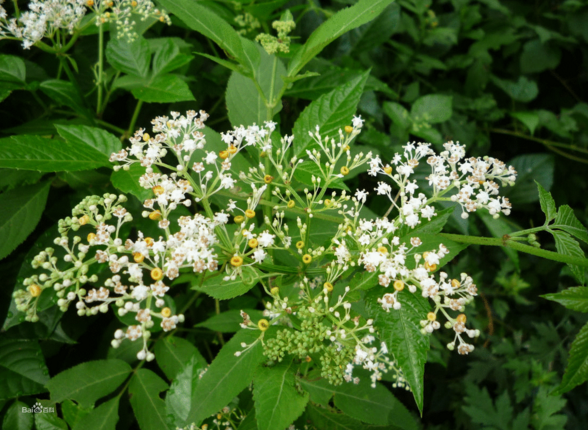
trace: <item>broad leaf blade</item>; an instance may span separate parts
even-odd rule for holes
[[[133,96],[138,100],[151,103],[171,103],[185,101],[194,101],[195,99],[187,84],[179,76],[169,74],[157,76],[146,84],[138,88],[132,90]]]
[[[552,231],[555,241],[557,252],[561,254],[583,258],[585,258],[585,255],[578,242],[565,232],[556,230]],[[568,266],[577,280],[583,285],[585,281],[584,276],[584,268],[569,263]]]
[[[110,400],[106,401],[79,420],[73,428],[72,430],[115,430],[119,418],[118,411],[120,397],[116,396]]]
[[[542,185],[535,181],[538,189],[539,196],[541,209],[546,216],[546,224],[556,218],[557,214],[557,209],[556,204],[553,198],[549,192],[544,189]]]
[[[98,128],[79,125],[56,125],[56,128],[60,136],[73,146],[82,146],[87,145],[109,158],[112,153],[120,151],[122,147],[121,141],[117,137],[106,131]]]
[[[588,324],[585,324],[572,344],[567,368],[560,386],[556,389],[555,393],[562,394],[574,388],[588,379]]]
[[[151,56],[148,43],[143,37],[139,36],[134,41],[130,42],[125,38],[114,38],[109,41],[106,48],[106,57],[109,63],[117,70],[127,74],[143,77],[146,77],[149,71],[149,67]]]
[[[34,414],[22,413],[22,408],[28,408],[28,405],[22,402],[17,400],[9,407],[4,416],[2,424],[2,428],[6,429],[17,430],[31,430],[33,426],[33,420]]]
[[[232,280],[225,281],[223,274],[220,274],[204,281],[204,286],[196,285],[191,288],[195,290],[204,292],[214,298],[220,300],[227,300],[244,294],[252,288],[256,284],[259,273],[257,269],[250,267],[243,267],[242,272],[242,276]]]
[[[113,392],[127,377],[131,371],[131,367],[125,362],[121,360],[97,360],[83,363],[60,373],[51,379],[46,385],[51,394],[51,400],[57,403],[67,399],[75,400],[83,407],[90,407],[99,399]]]
[[[542,295],[545,298],[559,303],[569,309],[581,312],[588,313],[588,287],[571,287],[561,292]]]
[[[573,209],[566,205],[562,205],[559,209],[554,223],[549,227],[559,229],[564,231],[578,239],[579,239],[588,244],[588,231],[578,220],[574,214]]]
[[[192,343],[182,338],[171,336],[167,336],[157,341],[155,345],[155,354],[157,363],[161,369],[170,380],[175,379],[192,357],[196,357],[197,361],[204,367],[207,363],[198,350]]]
[[[167,414],[164,401],[160,398],[160,393],[168,389],[168,385],[153,372],[147,369],[141,369],[136,372],[131,381],[129,387],[129,392],[131,395],[130,401],[141,430],[172,430],[172,426],[167,422]]]
[[[295,366],[293,361],[287,362],[285,361],[272,367],[264,367],[260,368],[254,378],[254,389],[253,394],[258,425],[258,430],[269,430],[286,428],[289,425],[302,414],[309,399],[308,393],[300,393],[295,386]]]
[[[198,386],[201,393],[206,393],[205,397],[197,398],[193,403],[187,422],[199,422],[225,406],[246,387],[250,384],[257,367],[263,360],[263,348],[260,341],[245,351],[241,346],[242,342],[250,344],[256,341],[259,335],[259,331],[241,330],[227,343],[226,343],[201,379]],[[237,358],[234,353],[243,351]]]
[[[174,380],[167,394],[165,400],[167,413],[173,420],[172,424],[177,427],[184,427],[189,424],[186,420],[188,417],[194,397],[199,395],[197,391],[200,370],[205,366],[197,360],[196,356],[192,356],[183,369]]]
[[[46,204],[51,182],[48,181],[43,183],[22,187],[6,192],[0,195],[0,237],[2,237],[2,241],[0,241],[0,259],[4,258],[12,252],[19,244],[23,242],[36,227],[41,217]]]

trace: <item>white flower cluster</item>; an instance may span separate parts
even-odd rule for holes
[[[36,43],[45,38],[53,39],[57,31],[62,29],[71,34],[81,26],[82,20],[89,9],[96,14],[96,26],[109,22],[116,24],[117,30],[117,36],[133,40],[136,36],[134,29],[136,23],[133,19],[133,15],[137,15],[143,21],[149,18],[153,18],[170,25],[171,21],[166,12],[156,8],[153,2],[149,0],[33,0],[28,5],[28,11],[24,11],[18,18],[9,18],[5,9],[1,6],[5,0],[0,0],[0,38],[14,38],[22,40],[23,49],[28,49]]]
[[[30,2],[28,6],[29,10],[23,12],[18,19],[14,18],[8,19],[6,11],[1,5],[5,0],[0,0],[0,39],[12,37],[22,40],[23,49],[29,49],[33,45],[45,37],[52,38],[59,29],[64,29],[71,34],[77,28],[86,12],[85,0],[34,0]]]

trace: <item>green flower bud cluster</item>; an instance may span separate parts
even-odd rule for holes
[[[234,20],[241,28],[238,33],[244,36],[248,33],[252,32],[261,27],[260,21],[248,12],[244,12],[244,13],[235,17]]]
[[[264,33],[258,35],[255,40],[260,43],[268,54],[271,55],[275,54],[279,52],[288,53],[291,41],[291,39],[288,35],[296,26],[296,25],[290,12],[286,11],[282,16],[281,19],[272,23],[272,27],[277,31],[277,37]]]

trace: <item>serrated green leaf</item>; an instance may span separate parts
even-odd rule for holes
[[[398,298],[402,306],[399,310],[392,310],[387,313],[377,301],[387,291],[380,287],[369,291],[366,297],[366,306],[370,315],[374,317],[374,326],[379,330],[382,339],[395,358],[403,372],[410,386],[419,410],[423,411],[424,393],[424,367],[427,360],[427,355],[429,348],[429,338],[420,332],[420,321],[424,319],[430,310],[430,303],[418,293],[413,294],[406,290],[399,293]]]
[[[523,46],[523,50],[520,56],[520,63],[521,73],[525,74],[534,73],[538,73],[548,69],[552,69],[556,68],[560,61],[561,57],[561,51],[558,47],[551,44],[544,44],[538,39],[527,41]]]
[[[15,248],[23,242],[36,227],[40,219],[46,204],[51,182],[47,181],[42,183],[22,187],[0,194],[0,237],[2,237],[2,241],[0,241],[0,259],[4,258],[10,254]]]
[[[95,409],[85,409],[78,405],[74,402],[70,400],[66,400],[61,403],[61,408],[62,414],[64,419],[71,428],[75,428],[82,419],[87,415]]]
[[[233,309],[212,316],[205,321],[198,324],[194,327],[204,327],[217,332],[228,333],[237,332],[240,328],[240,324],[244,321],[240,314],[241,310]],[[255,323],[262,318],[262,311],[251,309],[243,309],[251,318],[253,323]]]
[[[51,413],[40,413],[35,415],[35,424],[36,430],[68,430],[67,423],[55,414]]]
[[[562,230],[588,244],[588,231],[577,219],[572,208],[567,205],[561,205],[555,218],[555,222],[548,227],[555,228]]]
[[[86,107],[84,101],[76,90],[74,85],[70,82],[56,79],[54,80],[48,80],[43,82],[39,85],[39,89],[59,105],[68,107],[88,118],[92,118],[92,115]]]
[[[114,171],[111,175],[111,182],[114,187],[125,193],[129,193],[135,196],[142,202],[147,199],[153,197],[153,190],[141,187],[139,183],[139,178],[146,172],[146,168],[137,163],[133,163],[129,168],[129,170],[119,169],[118,171]],[[159,172],[158,166],[152,166],[154,172]]]
[[[546,224],[556,218],[557,214],[557,209],[556,204],[553,198],[550,193],[543,188],[539,183],[535,181],[538,188],[541,209],[546,216]],[[588,239],[588,233],[587,236]]]
[[[567,367],[561,383],[554,392],[554,394],[562,394],[569,391],[578,385],[584,382],[588,379],[588,323],[582,327],[571,346]]]
[[[177,69],[189,63],[194,58],[193,56],[180,53],[180,49],[177,43],[171,38],[166,38],[164,41],[155,52],[153,60],[153,75],[161,75]]]
[[[326,408],[310,405],[307,409],[307,416],[308,418],[315,428],[323,430],[393,430],[397,429],[396,427],[386,426],[368,426],[354,419],[336,411],[331,408]]]
[[[490,78],[492,82],[500,88],[514,100],[522,102],[529,102],[535,99],[538,94],[538,87],[535,81],[530,80],[524,76],[520,76],[516,82],[501,79],[492,75]]]
[[[192,357],[196,357],[197,361],[204,367],[208,364],[196,347],[190,342],[182,338],[172,336],[168,336],[157,341],[155,345],[155,354],[157,363],[161,369],[170,380],[175,379]]]
[[[292,59],[288,68],[288,76],[294,76],[311,60],[315,57],[330,43],[345,33],[364,24],[376,18],[393,0],[360,0],[354,6],[341,10],[332,16],[315,30],[310,36],[306,42],[298,51]]]
[[[0,82],[3,90],[11,90],[21,88],[26,84],[26,67],[24,62],[20,57],[9,55],[0,55]]]
[[[557,302],[569,309],[581,312],[588,313],[588,287],[571,287],[561,292],[542,295],[541,297]]]
[[[220,46],[230,58],[235,60],[247,67],[247,62],[239,34],[224,20],[205,6],[191,0],[162,0],[161,3],[165,9],[174,14],[190,28],[200,33]]]
[[[411,123],[411,119],[408,111],[401,105],[397,103],[393,102],[385,102],[383,105],[383,110],[386,115],[396,124],[403,128],[408,128]]]
[[[254,124],[262,125],[265,120],[272,119],[282,108],[281,101],[271,109],[267,107],[253,80],[254,78],[263,92],[265,98],[268,102],[279,93],[284,84],[281,78],[287,71],[279,58],[268,55],[262,47],[247,40],[242,41],[247,48],[247,52],[255,53],[251,57],[251,66],[254,74],[251,78],[237,72],[232,73],[227,86],[226,100],[230,123],[234,126],[246,126]],[[277,61],[274,74],[274,60]]]
[[[78,402],[82,407],[87,408],[91,406],[99,399],[109,394],[122,384],[132,370],[129,364],[121,360],[96,360],[86,362],[64,371],[52,378],[46,385],[50,392],[52,401],[58,403],[66,399],[74,400]]]
[[[576,257],[585,258],[585,255],[578,242],[570,235],[564,231],[552,230],[551,232],[554,237],[557,252],[563,255],[575,256]],[[568,264],[568,266],[577,280],[582,284],[585,284],[584,273],[584,269],[579,266]]]
[[[2,429],[19,430],[31,430],[33,426],[33,414],[23,413],[22,410],[23,407],[28,409],[28,405],[22,402],[17,400],[7,410],[2,423]]]
[[[407,430],[417,430],[419,426],[404,405],[400,402],[381,384],[371,387],[371,382],[367,373],[360,377],[360,384],[345,383],[339,386],[333,387],[335,392],[334,401],[335,406],[347,415],[358,420],[375,425],[392,425],[396,428]]]
[[[539,115],[537,112],[529,111],[524,112],[516,112],[510,113],[511,116],[517,119],[523,123],[529,130],[532,136],[535,130],[539,124],[540,120],[539,119]]]
[[[140,369],[134,375],[129,385],[130,402],[141,430],[174,430],[167,420],[167,414],[164,400],[161,400],[160,393],[168,389],[168,385],[152,371],[147,369]]]
[[[309,393],[310,399],[312,402],[323,406],[328,407],[330,399],[333,397],[334,393],[333,386],[324,378],[322,378],[317,368],[304,377],[299,377],[298,381],[304,389]]]
[[[88,170],[111,165],[107,157],[97,150],[88,145],[82,146],[38,136],[19,135],[0,139],[0,167],[7,167],[28,170],[36,170],[44,172],[71,171]]]
[[[496,400],[496,407],[493,403],[485,387],[480,388],[470,382],[466,386],[466,394],[465,401],[466,405],[461,408],[471,417],[473,422],[477,424],[481,424],[490,428],[504,430],[508,430],[511,428],[509,424],[512,418],[513,410],[507,390]]]
[[[321,96],[305,108],[295,123],[293,130],[294,139],[293,146],[294,154],[305,156],[305,150],[310,149],[314,147],[312,138],[309,135],[309,131],[314,132],[317,125],[320,127],[320,132],[322,136],[335,136],[338,132],[338,130],[350,124],[362,94],[369,72],[367,71],[356,78],[328,93]]]
[[[109,158],[112,153],[120,151],[122,147],[121,141],[117,137],[106,131],[98,128],[79,125],[55,125],[56,128],[60,136],[73,146],[82,146],[87,145]]]
[[[245,351],[241,346],[242,342],[250,344],[257,340],[260,332],[249,330],[241,330],[226,343],[199,382],[198,388],[202,393],[206,393],[206,397],[198,397],[193,400],[192,407],[187,422],[199,422],[224,407],[237,395],[250,384],[257,367],[264,360],[261,342],[257,343]],[[239,356],[235,356],[235,352],[242,352]]]
[[[138,88],[132,89],[133,96],[138,100],[150,103],[171,103],[185,101],[194,101],[195,99],[187,84],[177,75],[168,74],[157,76],[146,82]]]
[[[367,23],[349,32],[352,48],[352,52],[359,53],[369,51],[382,44],[388,40],[399,28],[401,24],[400,15],[400,6],[396,3],[392,3],[387,6],[378,17]]]
[[[121,38],[114,38],[109,41],[106,48],[106,59],[115,69],[124,73],[141,77],[147,77],[149,70],[149,66],[151,58],[151,53],[149,49],[149,45],[143,37],[139,36],[130,43],[125,37]]]
[[[189,414],[193,398],[198,395],[197,388],[200,370],[204,367],[197,359],[194,354],[191,359],[187,362],[182,370],[178,373],[171,386],[166,396],[165,402],[167,414],[172,417],[172,424],[177,427],[184,427],[189,424],[186,420]]]
[[[16,372],[14,372],[0,365],[0,400],[6,400],[21,396],[38,394],[46,392],[47,390],[44,386]]]
[[[0,366],[39,384],[44,385],[49,380],[48,371],[41,349],[37,341],[33,341],[13,339],[2,339],[0,342]]]
[[[452,117],[452,97],[450,96],[435,94],[434,94],[421,97],[414,102],[411,109],[411,116],[414,122],[438,123],[446,121]]]
[[[212,297],[216,299],[223,300],[231,299],[244,294],[252,288],[257,282],[259,275],[259,271],[252,267],[247,266],[242,268],[242,276],[238,277],[234,280],[225,281],[222,274],[217,275],[205,280],[203,285],[201,287],[199,284],[192,286],[192,289],[204,292]]]
[[[254,384],[253,395],[258,426],[258,430],[269,430],[285,428],[301,415],[304,410],[309,399],[308,393],[300,393],[295,386],[295,366],[293,361],[285,361],[272,367],[260,367],[254,378]]]
[[[545,385],[540,385],[533,407],[533,414],[532,418],[533,424],[533,428],[537,430],[541,430],[564,429],[568,418],[565,413],[555,414],[565,407],[567,401],[563,398],[550,395],[550,388]]]
[[[116,425],[119,419],[118,410],[120,397],[117,396],[105,402],[90,412],[79,419],[73,427],[72,430],[116,430]]]

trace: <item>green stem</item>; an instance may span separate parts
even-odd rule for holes
[[[112,83],[108,91],[107,92],[101,107],[100,108],[98,115],[100,117],[102,117],[106,108],[108,104],[109,99],[113,91],[114,91],[112,87],[119,76],[121,72],[117,72],[117,73],[114,78],[113,77]]]
[[[99,27],[99,45],[98,72],[98,76],[96,84],[98,88],[96,112],[98,116],[100,116],[102,103],[102,94],[103,88],[102,84],[103,72],[103,62],[104,40],[104,33],[103,26],[102,23]]]
[[[488,246],[505,246],[516,250],[547,259],[563,263],[586,267],[588,267],[588,259],[574,256],[560,254],[556,252],[544,250],[539,248],[512,241],[508,237],[502,238],[495,238],[467,236],[453,234],[441,233],[440,236],[458,243],[464,243]]]
[[[121,135],[126,133],[127,132],[123,129],[107,122],[102,120],[96,120],[96,123],[103,126],[103,127],[108,128],[116,132],[121,134]]]
[[[139,100],[133,113],[129,127],[126,133],[127,138],[133,135],[134,128],[143,103],[143,101]]]
[[[487,130],[494,133],[495,133],[508,135],[521,138],[532,141],[540,143],[548,147],[557,147],[583,153],[588,154],[588,149],[587,149],[574,145],[557,142],[545,139],[538,138],[528,135],[505,129],[491,128]]]

